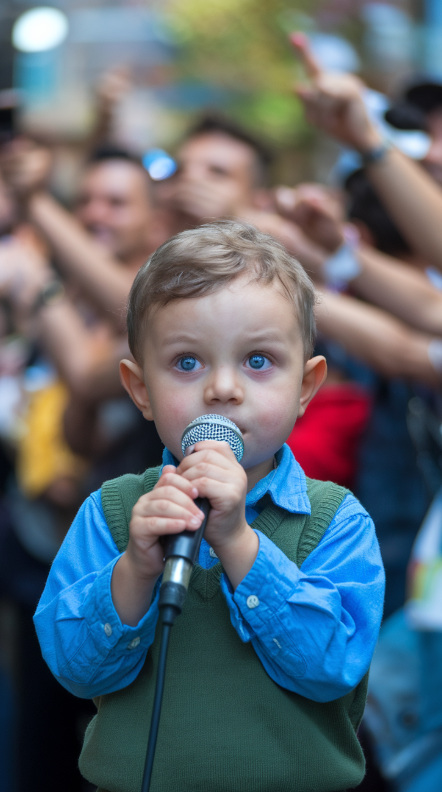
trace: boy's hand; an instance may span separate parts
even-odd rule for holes
[[[247,477],[245,471],[237,461],[229,444],[208,440],[195,444],[194,451],[181,462],[177,469],[182,478],[197,488],[199,497],[208,498],[211,506],[205,537],[218,556],[234,588],[238,585],[248,572],[253,564],[258,551],[259,543],[257,536],[245,520],[245,501],[247,490]]]
[[[154,586],[164,567],[164,551],[160,541],[161,537],[171,534],[180,533],[184,530],[198,530],[204,516],[192,500],[199,494],[193,483],[180,476],[171,464],[163,468],[161,477],[151,492],[141,496],[133,508],[129,529],[129,540],[126,550],[116,564],[113,571],[111,585],[113,603],[122,623],[135,627],[149,609]]]
[[[168,465],[163,468],[162,474],[152,491],[140,497],[133,509],[129,528],[130,536],[126,553],[135,573],[142,578],[158,578],[164,567],[164,551],[160,541],[163,536],[180,533],[185,530],[198,530],[204,516],[193,501],[198,495],[198,490],[193,483],[180,476],[172,465]]]

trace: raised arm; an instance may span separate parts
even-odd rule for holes
[[[120,331],[124,329],[124,306],[133,281],[133,273],[128,272],[85,231],[74,217],[46,192],[38,192],[30,196],[28,203],[29,218],[44,235],[53,250],[59,264],[68,278],[79,286],[84,293],[106,314],[106,318]]]
[[[94,92],[94,104],[95,116],[94,123],[89,135],[83,143],[84,148],[90,151],[109,140],[111,135],[117,106],[132,87],[132,83],[130,70],[127,66],[120,64],[108,70],[99,76]]]
[[[43,235],[49,244],[61,268],[69,280],[78,285],[81,289],[107,317],[119,331],[124,330],[124,305],[133,280],[133,273],[128,272],[85,231],[74,217],[55,200],[44,188],[52,160],[48,151],[25,140],[18,140],[3,151],[0,162],[2,172],[7,182],[21,203],[31,221]]]
[[[321,283],[331,275],[330,258],[346,241],[346,235],[352,240],[347,250],[349,255],[354,257],[355,267],[348,284],[352,292],[395,316],[413,327],[424,332],[442,336],[442,293],[431,284],[425,273],[399,260],[380,252],[371,246],[359,243],[357,229],[342,222],[343,215],[340,209],[340,202],[331,191],[319,184],[306,184],[293,189],[283,188],[276,189],[275,198],[278,208],[287,219],[291,219],[303,233],[304,240],[311,240],[320,256],[304,258],[300,247],[298,258],[315,280]]]
[[[119,378],[118,364],[121,356],[126,350],[121,348],[123,343],[98,331],[92,331],[86,327],[75,307],[69,299],[65,298],[58,303],[42,307],[35,318],[35,328],[37,337],[71,391],[79,397],[95,401],[121,395],[122,389]]]
[[[442,337],[442,293],[431,284],[425,274],[415,268],[381,253],[373,248],[362,244],[356,253],[361,269],[360,274],[350,283],[353,292],[395,316],[409,325],[425,333],[434,334]]]
[[[405,237],[416,252],[435,267],[442,269],[442,192],[425,171],[395,148],[391,148],[365,164],[367,174],[386,207]],[[325,73],[314,59],[306,37],[295,33],[290,39],[303,62],[310,80],[309,85],[298,85],[296,92],[303,102],[306,110],[307,118],[314,124],[346,146],[351,147],[363,155],[369,155],[383,146],[383,139],[370,120],[366,111],[363,98],[364,84],[354,76]]]
[[[404,377],[425,383],[433,387],[440,388],[442,380],[442,367],[437,371],[430,359],[433,342],[442,347],[442,339],[415,331],[378,308],[362,303],[351,297],[325,292],[316,310],[318,329],[326,336],[338,342],[352,355],[367,363],[382,374],[389,377]]]
[[[54,274],[41,252],[33,245],[22,240],[12,239],[0,246],[0,287],[2,296],[11,303],[17,324],[28,335],[38,341],[52,361],[71,391],[82,398],[98,399],[119,395],[121,391],[118,369],[119,358],[127,351],[124,337],[115,339],[103,326],[92,328],[87,327],[76,307],[67,294],[63,294],[61,285],[54,291]]]

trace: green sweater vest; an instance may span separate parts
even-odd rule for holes
[[[356,786],[364,776],[364,759],[356,734],[365,703],[368,674],[352,692],[332,702],[318,703],[278,686],[266,673],[251,644],[242,643],[231,623],[227,606],[220,588],[221,563],[207,570],[195,565],[183,613],[176,622],[171,634],[161,720],[151,785],[152,792],[330,792]],[[80,760],[81,773],[99,788],[98,792],[140,792],[154,693],[159,647],[159,629],[139,676],[125,689],[95,699],[98,711],[88,727]],[[319,542],[347,491],[333,484],[307,480],[312,516],[291,514],[277,507],[267,497],[265,507],[252,525],[270,538],[292,560],[300,565]],[[158,478],[158,467],[140,476],[127,475],[106,483],[102,489],[102,502],[107,523],[120,552],[126,547],[132,507],[143,493],[152,489]],[[306,662],[293,646],[294,669],[302,677]],[[275,644],[275,661],[279,650]]]

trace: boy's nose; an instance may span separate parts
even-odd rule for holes
[[[225,367],[220,367],[212,372],[206,384],[205,391],[205,400],[208,405],[217,401],[224,403],[232,400],[236,403],[242,403],[244,396],[243,391],[237,375],[232,369]]]

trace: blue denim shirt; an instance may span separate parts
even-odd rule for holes
[[[318,545],[299,568],[268,538],[258,531],[259,551],[252,568],[234,592],[226,576],[222,576],[221,585],[233,625],[242,641],[251,642],[266,671],[276,683],[320,703],[343,696],[357,685],[369,667],[381,623],[384,587],[384,573],[373,523],[366,511],[352,495],[347,495]],[[147,651],[153,641],[158,617],[158,589],[148,611],[135,628],[122,623],[113,604],[111,593],[111,573],[120,556],[105,520],[98,490],[90,496],[81,507],[54,561],[34,619],[44,658],[61,684],[77,696],[88,698],[116,691],[131,683],[142,668]],[[277,467],[255,485],[246,497],[246,519],[250,524],[259,512],[258,502],[267,492],[275,504],[293,513],[310,514],[305,476],[288,446],[284,445],[277,455]],[[198,562],[207,569],[218,561],[203,538]],[[163,457],[163,464],[175,463],[167,448]]]

